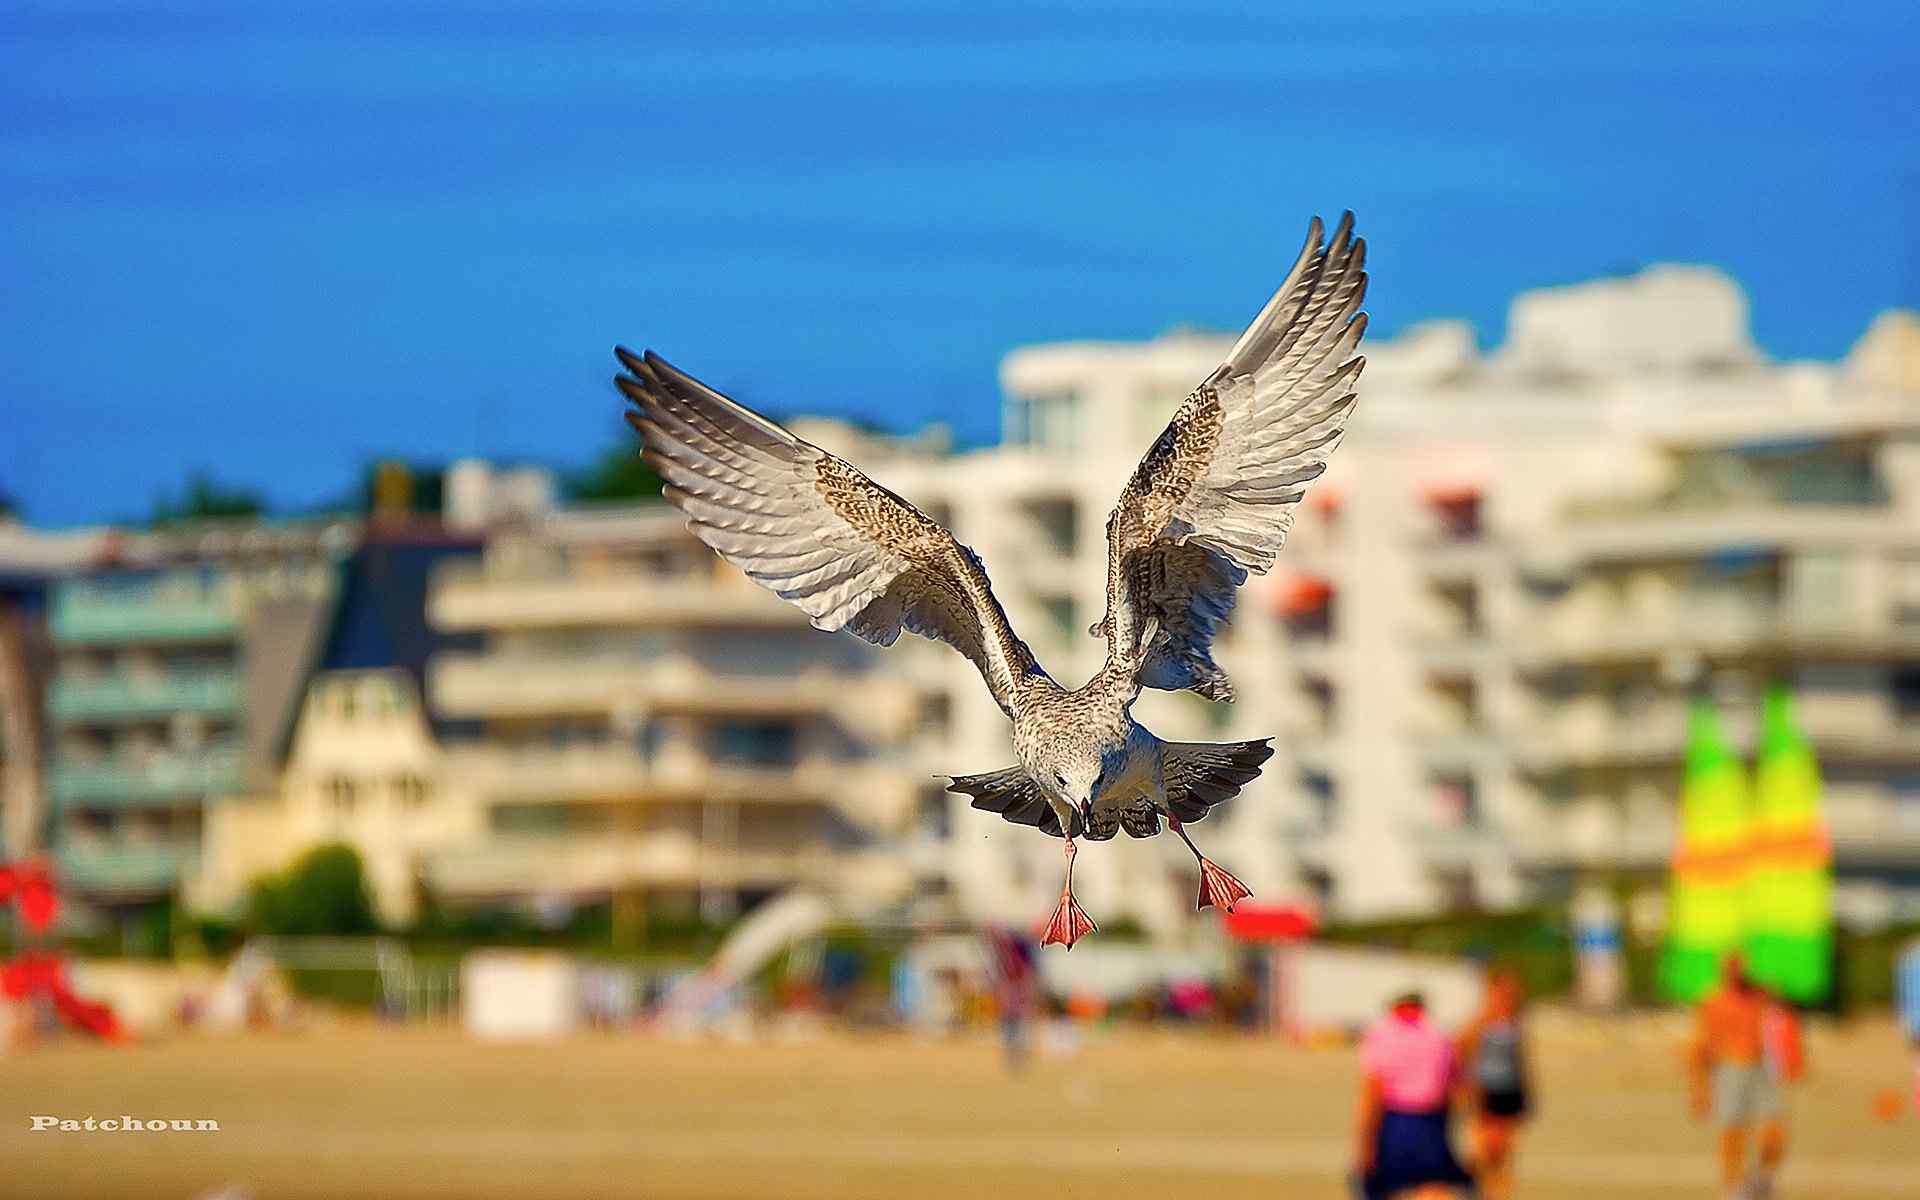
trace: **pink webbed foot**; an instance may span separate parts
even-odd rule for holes
[[[1041,945],[1060,944],[1070,950],[1080,937],[1095,931],[1097,927],[1075,900],[1070,892],[1064,892],[1059,903],[1045,928],[1041,941]]]
[[[1199,860],[1200,874],[1198,909],[1214,906],[1230,913],[1238,902],[1251,896],[1251,892],[1235,875],[1202,856]]]

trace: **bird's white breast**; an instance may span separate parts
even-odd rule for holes
[[[1138,724],[1131,724],[1124,747],[1124,754],[1118,771],[1110,770],[1099,795],[1095,799],[1095,809],[1106,810],[1130,807],[1143,796],[1157,804],[1163,800],[1164,783],[1159,750],[1159,740]]]

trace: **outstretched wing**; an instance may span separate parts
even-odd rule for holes
[[[902,628],[953,646],[975,663],[1002,709],[1010,713],[1021,681],[1040,672],[1028,647],[1014,635],[977,556],[919,509],[834,455],[812,445],[672,367],[651,351],[639,357],[621,347],[615,352],[627,371],[614,381],[634,406],[626,417],[644,440],[643,457],[664,478],[664,496],[684,513],[695,536],[764,587],[806,611],[817,629],[850,631],[878,645],[892,645]]]
[[[1232,685],[1212,659],[1212,641],[1249,572],[1264,574],[1275,562],[1307,485],[1323,472],[1355,402],[1354,384],[1365,362],[1353,353],[1364,331],[1364,241],[1352,236],[1352,213],[1347,213],[1327,244],[1319,218],[1313,219],[1302,251],[1286,280],[1218,367],[1184,402],[1137,467],[1108,522],[1109,561],[1106,615],[1092,631],[1108,639],[1108,665],[1131,666],[1139,686],[1170,690],[1191,689],[1211,699],[1231,700]]]
[[[1034,826],[1050,836],[1063,837],[1066,831],[1077,837],[1083,833],[1081,818],[1077,812],[1072,815],[1070,831],[1063,830],[1058,815],[1041,790],[1021,766],[1017,765],[990,772],[949,777],[947,791],[973,796],[971,807],[978,810],[998,813],[1009,822]]]

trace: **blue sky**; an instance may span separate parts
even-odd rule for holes
[[[1180,321],[1233,328],[1256,310],[1291,257],[1307,215],[1353,207],[1370,242],[1376,332],[1435,316],[1465,317],[1496,342],[1513,292],[1669,260],[1717,263],[1748,286],[1759,342],[1780,357],[1839,355],[1881,308],[1920,303],[1920,4],[1675,4],[1390,6],[909,4],[781,5],[399,3],[125,5],[9,0],[0,17],[0,482],[37,524],[139,516],[198,467],[292,509],[340,494],[368,457],[487,457],[579,464],[618,435],[610,345],[652,346],[695,373],[773,411],[832,411],[902,428],[943,417],[972,442],[991,438],[997,416],[996,362],[1013,345],[1067,337],[1143,337]]]

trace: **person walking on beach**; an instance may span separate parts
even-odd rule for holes
[[[1035,959],[1033,945],[1016,932],[1005,927],[995,927],[986,934],[997,1011],[1009,1070],[1018,1074],[1027,1064],[1027,1028],[1033,1004],[1035,984]]]
[[[1460,1057],[1475,1109],[1472,1137],[1474,1169],[1483,1196],[1490,1200],[1508,1200],[1513,1194],[1512,1162],[1518,1130],[1530,1109],[1522,1017],[1525,995],[1523,982],[1511,968],[1495,967],[1487,974],[1485,1007],[1460,1038]]]
[[[1429,1019],[1421,993],[1409,992],[1394,999],[1387,1014],[1366,1034],[1362,1047],[1363,1080],[1355,1128],[1357,1191],[1366,1200],[1388,1200],[1391,1196],[1419,1200],[1444,1197],[1457,1188],[1473,1194],[1473,1180],[1456,1159],[1449,1140],[1450,1097],[1461,1078],[1454,1043]]]
[[[1692,1112],[1697,1120],[1712,1117],[1718,1126],[1722,1184],[1729,1200],[1764,1200],[1772,1194],[1773,1181],[1786,1152],[1787,1134],[1784,1086],[1798,1079],[1805,1067],[1798,1019],[1791,1007],[1774,999],[1752,981],[1740,955],[1730,955],[1725,962],[1721,985],[1700,1004],[1689,1055]],[[1749,1135],[1758,1126],[1757,1163],[1750,1173],[1746,1162]]]

